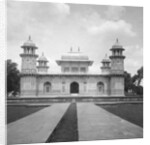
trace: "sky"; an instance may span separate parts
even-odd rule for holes
[[[89,56],[89,59],[94,61],[93,65],[89,68],[91,73],[101,73],[100,66],[101,68],[101,62],[106,53],[109,57],[111,53],[110,49],[118,37],[120,43],[125,48],[124,54],[126,58],[124,62],[125,64],[125,70],[133,75],[134,75],[141,66],[143,66],[143,8],[139,7],[100,5],[74,4],[62,3],[34,2],[30,2],[8,1],[7,6],[7,59],[11,59],[18,64],[19,70],[21,66],[21,59],[19,55],[23,52],[22,48],[20,46],[27,40],[30,34],[33,42],[37,45],[38,49],[36,52],[41,57],[42,51],[49,61],[48,65],[50,65],[49,72],[56,73],[60,71],[60,67],[56,65],[56,60],[60,59],[61,55],[65,53],[70,51],[70,47],[72,47],[73,51],[77,51],[79,46],[81,51],[81,52]]]

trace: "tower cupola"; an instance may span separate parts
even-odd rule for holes
[[[123,47],[119,42],[118,38],[117,38],[115,43],[110,50],[112,51],[112,56],[111,54],[110,59],[115,58],[123,58],[124,60],[125,56],[123,56],[124,47],[123,49]]]
[[[102,65],[101,70],[103,75],[104,74],[109,74],[110,72],[110,67],[111,69],[110,64],[111,63],[109,58],[108,58],[107,54],[106,54],[104,59],[101,61]]]
[[[23,48],[23,53],[21,54],[20,55],[22,59],[22,65],[21,72],[25,74],[32,74],[36,73],[36,60],[38,56],[35,51],[38,47],[33,42],[31,39],[31,36],[29,36],[28,40],[20,47]]]
[[[49,66],[47,66],[48,61],[46,57],[45,57],[43,52],[41,56],[38,60],[38,64],[37,68],[39,73],[47,73],[48,71]]]
[[[21,46],[24,50],[24,53],[23,54],[31,55],[35,55],[35,51],[38,47],[34,44],[36,43],[33,43],[32,39],[31,41],[31,36],[29,36],[28,40]]]
[[[124,72],[124,62],[125,56],[123,54],[124,49],[122,45],[120,44],[118,39],[117,38],[115,43],[110,50],[112,53],[110,57],[109,57],[111,61],[111,73],[114,74],[123,74]]]

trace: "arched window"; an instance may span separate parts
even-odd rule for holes
[[[102,82],[98,82],[97,84],[97,88],[98,92],[103,93],[104,91],[104,83]]]
[[[45,82],[44,85],[44,92],[47,93],[51,91],[51,83],[49,82]]]

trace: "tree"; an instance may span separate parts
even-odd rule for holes
[[[128,91],[130,91],[135,94],[139,95],[143,95],[143,85],[142,87],[141,82],[143,78],[143,67],[141,67],[141,68],[137,70],[137,74],[135,74],[135,75],[131,77],[130,73],[126,72],[127,71],[124,72],[125,84],[125,92],[128,93],[130,92]]]
[[[137,71],[138,79],[138,85],[139,87],[143,78],[143,66]]]
[[[131,90],[132,90],[133,85],[132,80],[131,74],[126,71],[124,72],[125,84],[125,92],[127,92],[127,93]]]
[[[137,70],[137,74],[135,74],[132,78],[133,86],[134,84],[133,90],[136,94],[141,95],[143,95],[143,85],[142,87],[141,82],[143,78],[143,65],[141,68]]]
[[[12,91],[13,95],[16,95],[17,91],[18,93],[20,89],[20,73],[18,69],[17,68],[17,64],[13,62],[9,59],[8,61],[7,59],[7,94],[11,93]]]

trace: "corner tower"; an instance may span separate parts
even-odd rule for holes
[[[37,67],[39,73],[47,73],[48,72],[48,68],[49,68],[47,65],[48,60],[47,59],[44,55],[44,53],[42,53],[42,56],[38,59],[38,63],[39,63]]]
[[[111,64],[111,68],[110,75],[111,75],[110,80],[110,85],[111,95],[114,96],[124,96],[124,62],[125,56],[123,54],[124,49],[122,45],[120,45],[118,40],[117,38],[115,43],[110,50],[112,53],[111,57],[110,55]]]
[[[123,49],[122,45],[120,45],[118,40],[117,38],[115,43],[110,50],[112,51],[112,55],[110,56],[111,62],[111,73],[114,74],[123,74],[124,72],[124,62],[125,56],[123,55],[124,47]]]
[[[110,74],[110,67],[111,69],[110,64],[110,60],[107,56],[107,54],[106,54],[104,59],[103,59],[101,63],[102,63],[102,67],[101,68],[102,74]]]
[[[25,97],[29,97],[36,96],[37,94],[37,87],[36,83],[37,83],[36,77],[37,71],[36,64],[36,60],[38,56],[37,54],[36,56],[35,50],[37,49],[36,45],[32,42],[30,35],[29,38],[21,47],[23,48],[23,53],[21,54],[20,55],[22,59],[21,74],[21,78],[20,82],[21,88],[21,96]]]
[[[36,56],[35,50],[37,49],[36,45],[32,42],[30,35],[29,38],[21,47],[23,48],[23,53],[21,54],[20,55],[22,59],[22,65],[21,72],[24,74],[35,74],[37,72],[36,67],[36,60],[38,56],[37,54]]]

